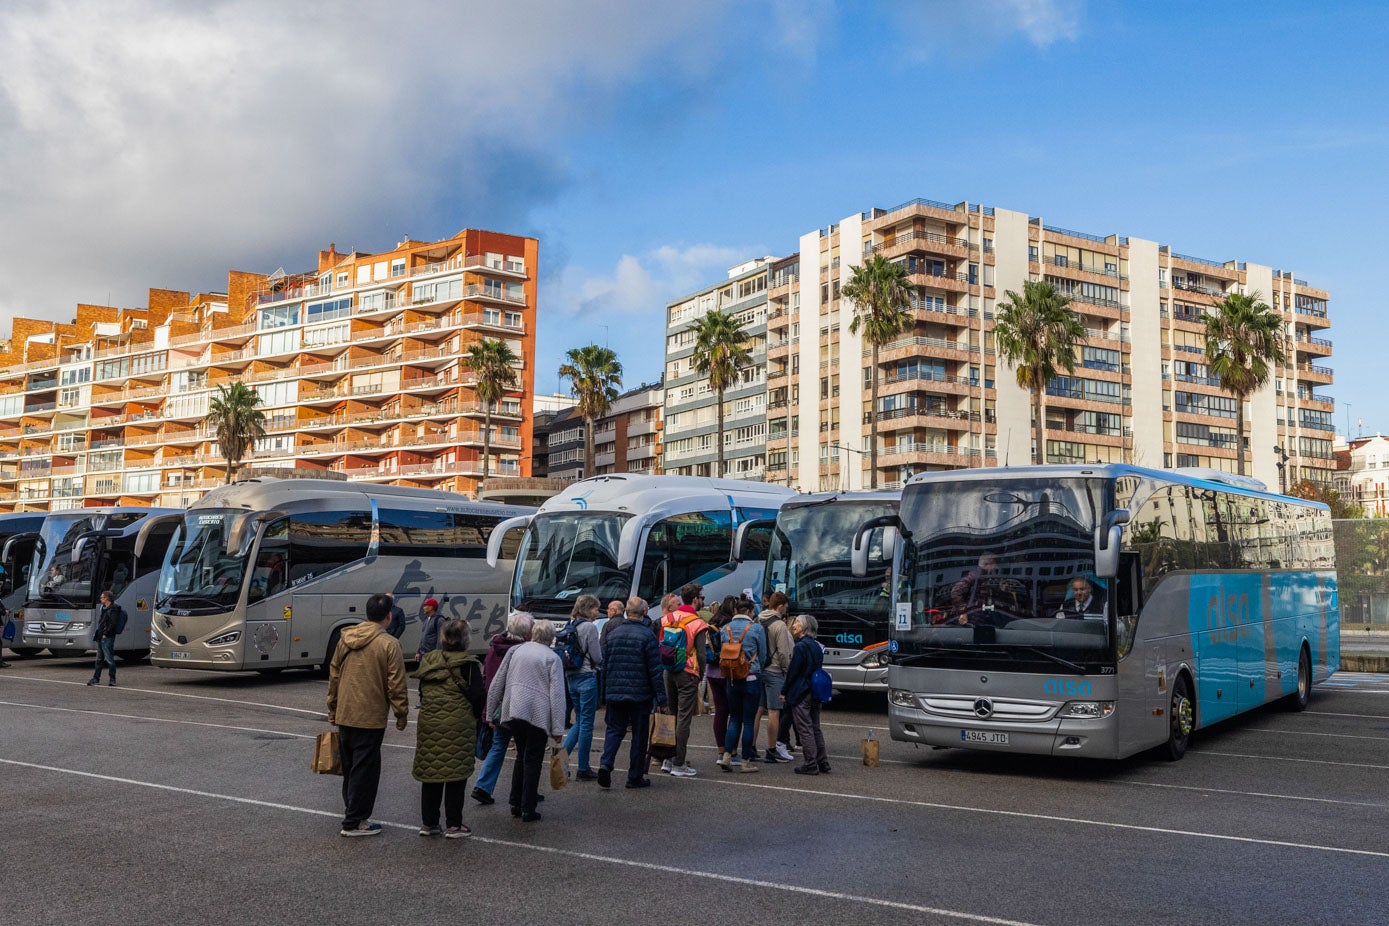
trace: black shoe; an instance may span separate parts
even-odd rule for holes
[[[625,786],[628,789],[636,789],[650,787],[651,785],[651,780],[647,777],[643,777],[641,778],[628,780]]]
[[[517,805],[511,805],[510,810],[512,816],[520,818],[523,814],[522,809]]]
[[[542,815],[538,812],[530,812],[522,813],[519,815],[522,822],[528,823],[538,821],[542,819]]]
[[[806,775],[819,775],[819,768],[815,765],[802,765],[797,767],[793,770],[795,774]]]
[[[536,799],[537,802],[542,802],[546,799],[544,794],[537,794]]]
[[[767,749],[764,754],[764,761],[768,764],[776,764],[784,761],[781,757],[777,755],[774,749]]]
[[[598,785],[602,788],[607,789],[611,787],[611,777],[612,769],[607,767],[600,767],[597,776]]]
[[[0,668],[7,668],[12,667],[10,663],[6,661],[0,660]]]
[[[89,680],[87,684],[89,686],[96,686],[100,684],[100,680],[96,678],[92,678],[94,679]]]
[[[117,686],[117,682],[113,679],[108,682],[108,686],[112,687],[116,687]]]
[[[576,780],[581,781],[596,781],[599,776],[590,770],[579,770],[575,776]]]
[[[483,806],[495,804],[495,800],[492,795],[479,788],[475,787],[470,793],[475,802]]]
[[[826,761],[820,761],[817,766],[820,774],[831,774],[831,765]]]

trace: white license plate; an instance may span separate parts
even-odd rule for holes
[[[1009,734],[1005,732],[1000,732],[973,730],[961,730],[961,738],[963,742],[996,745],[1009,745]]]
[[[190,658],[190,653],[186,651],[170,651],[168,654],[168,658],[175,659],[186,659]]]
[[[53,643],[52,638],[38,638],[36,643],[43,645],[48,645]]]

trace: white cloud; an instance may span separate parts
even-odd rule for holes
[[[542,297],[546,312],[589,318],[604,318],[623,313],[641,314],[661,324],[663,310],[668,302],[722,279],[730,267],[767,253],[763,248],[738,248],[708,244],[698,244],[684,247],[668,245],[659,247],[642,256],[622,255],[610,272],[590,272],[574,266],[566,267]]]
[[[1018,36],[1043,49],[1061,41],[1072,41],[1079,38],[1086,0],[929,0],[921,3],[897,3],[897,18],[912,51],[922,58],[943,57],[953,60],[967,60],[991,52],[998,46]]]

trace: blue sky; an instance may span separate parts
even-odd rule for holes
[[[628,0],[526,0],[511,5],[419,2],[322,19],[268,0],[221,0],[198,10],[147,0],[116,16],[94,0],[6,5],[0,20],[0,329],[11,314],[64,318],[78,300],[142,305],[145,287],[220,288],[228,268],[305,270],[330,241],[371,251],[476,225],[542,237],[538,389],[551,390],[562,351],[592,339],[618,350],[632,385],[660,375],[664,302],[719,279],[727,267],[749,257],[791,252],[800,234],[871,206],[889,206],[913,197],[977,201],[1028,212],[1067,228],[1156,239],[1184,253],[1270,264],[1331,290],[1338,428],[1389,429],[1389,397],[1380,384],[1374,279],[1389,237],[1383,168],[1389,143],[1383,52],[1389,20],[1379,4],[1090,3],[1007,0],[860,3],[796,2],[649,4]]]

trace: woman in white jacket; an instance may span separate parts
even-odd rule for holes
[[[558,746],[564,732],[565,706],[565,682],[561,660],[552,648],[554,629],[548,621],[539,621],[534,625],[530,642],[513,647],[506,654],[489,689],[485,715],[491,723],[499,723],[510,730],[517,749],[510,796],[511,813],[525,822],[538,821],[541,817],[537,810],[539,780],[545,764],[546,739],[551,737]]]

